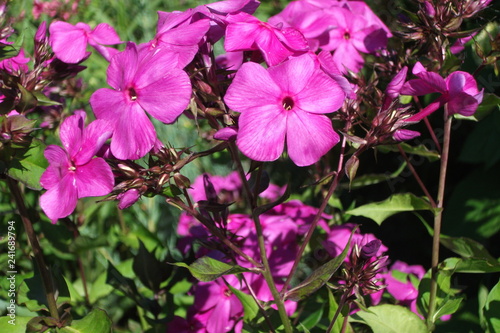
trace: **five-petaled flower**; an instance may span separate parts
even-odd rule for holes
[[[78,198],[108,195],[114,186],[114,177],[110,166],[101,157],[93,158],[97,152],[111,135],[111,127],[107,121],[101,120],[95,120],[85,128],[85,112],[76,110],[75,115],[68,117],[60,126],[60,138],[64,148],[54,145],[49,145],[46,149],[44,154],[49,162],[49,166],[41,176],[40,183],[48,191],[40,197],[40,205],[44,212],[54,223],[60,218],[66,217],[72,213],[76,206]]]
[[[411,72],[419,78],[407,81],[401,89],[400,93],[406,95],[419,96],[434,93],[439,93],[442,95],[419,112],[409,118],[404,120],[408,122],[418,122],[438,109],[442,106],[446,104],[446,116],[457,114],[465,116],[472,116],[483,99],[483,90],[479,91],[475,80],[471,74],[461,71],[456,71],[452,73],[445,79],[441,77],[438,73],[427,71],[418,61]]]
[[[231,109],[240,112],[237,145],[242,152],[250,158],[259,161],[272,161],[278,159],[282,153],[286,142],[289,156],[293,162],[299,166],[306,166],[315,163],[339,141],[339,136],[333,131],[331,120],[323,114],[335,111],[340,108],[345,98],[345,93],[339,85],[319,68],[319,64],[314,61],[309,54],[290,59],[279,65],[265,69],[258,64],[250,62],[243,64],[237,73],[225,97],[225,101]]]
[[[188,105],[192,90],[188,74],[178,67],[178,56],[174,53],[158,48],[149,51],[145,50],[139,51],[136,45],[129,42],[126,49],[113,57],[107,72],[107,82],[114,89],[102,88],[96,91],[90,98],[90,103],[97,118],[107,120],[114,124],[113,134],[111,142],[111,152],[117,159],[139,159],[148,153],[153,147],[156,141],[156,132],[145,111],[163,123],[173,123],[182,113]]]

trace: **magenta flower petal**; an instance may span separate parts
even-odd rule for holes
[[[82,143],[83,135],[83,130],[85,126],[85,120],[86,116],[85,112],[81,111],[79,112],[75,112],[75,115],[69,117],[61,124],[60,129],[60,138],[63,145],[66,150],[72,158],[77,154],[80,149]]]
[[[168,76],[143,88],[138,94],[138,102],[144,110],[146,110],[155,118],[167,124],[172,123],[180,116],[188,104],[191,96],[192,90],[189,78],[185,72],[181,70],[173,70],[167,74]],[[165,101],[169,101],[169,108],[165,109]]]
[[[446,81],[437,73],[433,72],[429,72],[422,66],[420,62],[417,62],[411,72],[424,81],[426,84],[435,89],[433,92],[437,92],[444,93],[447,91]]]
[[[115,121],[116,123],[114,133],[111,142],[111,150],[114,156],[120,159],[139,159],[149,152],[154,146],[156,138],[156,132],[150,120],[139,104],[135,103],[127,105],[122,111],[122,113]]]
[[[73,157],[76,164],[78,165],[82,165],[90,161],[98,152],[105,143],[107,139],[111,138],[112,132],[112,128],[111,124],[107,121],[102,119],[97,119],[90,123],[85,129],[83,138],[79,152]]]
[[[242,22],[236,22],[228,25],[226,29],[226,37],[224,43],[224,50],[233,52],[231,51],[254,50],[258,48],[255,44],[255,38],[241,38],[241,36],[255,36],[258,32],[259,28],[257,25],[249,24]]]
[[[44,152],[44,156],[46,157],[49,162],[49,166],[42,175],[40,179],[40,183],[42,187],[48,190],[57,185],[65,175],[69,172],[68,167],[72,164],[68,158],[67,154],[61,147],[53,145],[49,145]]]
[[[469,95],[475,95],[479,93],[476,82],[473,76],[469,73],[460,71],[457,71],[450,74],[446,79],[446,84],[449,91],[450,95],[458,94],[463,92]]]
[[[49,38],[51,46],[57,58],[67,63],[78,63],[87,56],[86,50],[88,39],[88,34],[91,30],[89,26],[83,23],[79,23],[75,26],[65,22],[59,21],[52,23],[49,28],[50,36]]]
[[[472,96],[465,93],[459,93],[454,95],[454,98],[450,99],[447,104],[447,109],[448,115],[459,114],[465,116],[470,116],[474,114],[478,107],[478,101]]]
[[[237,139],[238,148],[247,156],[252,159],[259,161],[273,161],[279,158],[283,151],[284,147],[287,122],[286,111],[277,111],[274,105],[260,107],[259,109],[249,109],[240,115],[239,122],[240,126]]]
[[[125,50],[115,55],[111,61],[109,66],[107,70],[107,83],[112,87],[117,90],[125,90],[127,83],[132,81],[136,73],[138,64],[138,52],[136,47],[133,43],[128,43]]]
[[[101,196],[109,194],[113,188],[114,184],[114,177],[110,166],[101,158],[94,158],[88,163],[77,168],[75,173],[78,198],[96,196]]]
[[[242,65],[227,92],[224,99],[228,106],[234,110],[241,112],[241,111],[257,107],[264,104],[277,103],[277,96],[281,94],[280,89],[270,76],[267,70],[258,64],[251,62]]]
[[[338,47],[335,51],[333,55],[333,59],[340,70],[344,72],[346,71],[346,68],[352,71],[357,72],[362,68],[364,64],[364,60],[363,58],[352,44],[348,43],[340,43]]]
[[[109,45],[117,44],[121,43],[120,38],[116,32],[113,27],[105,23],[100,23],[93,29],[90,35],[89,42],[90,45],[95,46],[96,44]]]
[[[231,304],[229,299],[219,299],[219,300],[213,309],[212,313],[208,319],[207,324],[207,328],[206,326],[207,333],[222,333],[230,331],[233,323],[230,323],[230,318]]]
[[[331,120],[325,116],[321,115],[310,114],[305,112],[290,112],[287,119],[287,146],[290,157],[295,164],[299,166],[305,166],[310,165],[316,162],[334,146],[339,140],[339,136],[333,130]]]
[[[75,185],[75,181],[74,174],[67,174],[59,182],[40,197],[40,206],[44,212],[54,224],[59,218],[69,216],[75,209],[77,202],[77,191]]]

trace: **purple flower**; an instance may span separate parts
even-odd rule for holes
[[[306,40],[302,34],[297,30],[293,28],[285,28],[281,29],[268,23],[262,22],[251,15],[244,13],[231,16],[231,20],[226,29],[226,34],[224,47],[226,51],[237,51],[260,50],[264,59],[268,65],[273,66],[282,62],[292,55],[302,53],[308,50],[308,45]]]
[[[111,131],[109,123],[103,120],[97,120],[84,127],[85,115],[83,111],[76,111],[75,115],[68,117],[60,126],[60,138],[64,148],[50,144],[45,151],[45,156],[49,162],[49,166],[42,175],[40,183],[48,191],[40,197],[40,206],[48,217],[55,223],[57,219],[65,217],[71,214],[75,208],[78,198],[105,195],[111,192],[114,184],[114,178],[110,166],[101,158],[92,158],[111,135]]]
[[[424,68],[420,62],[417,62],[411,72],[419,78],[407,81],[401,89],[400,93],[404,95],[419,96],[434,93],[439,93],[442,95],[433,102],[412,117],[406,119],[407,122],[418,122],[432,113],[444,105],[446,105],[446,116],[457,114],[465,116],[471,116],[475,112],[483,97],[483,90],[479,91],[475,80],[471,74],[460,71],[456,71],[452,73],[445,79],[435,72],[429,72]]]
[[[86,51],[87,44],[93,46],[105,59],[109,61],[113,55],[118,51],[102,45],[112,45],[121,43],[120,38],[112,27],[104,23],[99,24],[92,30],[88,24],[82,22],[78,23],[74,26],[66,22],[58,21],[52,23],[49,28],[50,36],[49,38],[51,46],[57,58],[67,63],[77,63],[84,59],[88,54]]]
[[[21,49],[17,55],[11,58],[8,58],[0,61],[0,69],[5,71],[9,73],[26,72],[28,71],[28,66],[27,64],[30,60],[30,58],[26,57],[23,49]]]
[[[339,68],[344,72],[346,68],[357,73],[362,67],[365,62],[359,52],[366,53],[372,53],[376,50],[387,46],[387,32],[380,26],[376,24],[369,24],[365,17],[354,13],[347,9],[340,7],[333,7],[330,10],[334,18],[334,22],[335,29],[330,30],[329,35],[329,43],[321,47],[325,50],[334,51],[333,59]]]
[[[288,153],[293,162],[299,166],[306,166],[315,163],[339,141],[339,137],[333,130],[330,119],[323,114],[335,111],[341,107],[345,98],[345,94],[339,85],[321,70],[318,64],[308,55],[303,55],[289,60],[279,65],[266,69],[255,63],[244,63],[237,73],[225,97],[225,101],[231,109],[240,112],[237,145],[242,152],[250,158],[259,161],[272,161],[278,159],[283,152],[286,140]]]
[[[106,119],[114,124],[113,137],[111,143],[111,151],[114,156],[120,159],[137,159],[142,157],[154,147],[156,140],[156,133],[152,123],[147,116],[146,112],[163,123],[173,123],[182,113],[188,104],[192,91],[188,75],[182,70],[178,68],[177,56],[161,49],[156,49],[150,52],[139,52],[135,44],[129,43],[124,51],[113,57],[107,72],[107,82],[113,89],[103,88],[96,91],[90,98],[90,103],[97,118]]]

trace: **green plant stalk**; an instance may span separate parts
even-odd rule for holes
[[[284,326],[286,333],[292,333],[293,331],[290,320],[288,316],[284,305],[283,300],[277,288],[273,279],[267,257],[265,246],[264,238],[261,225],[259,216],[256,214],[252,214],[255,225],[258,238],[258,242],[259,250],[264,268],[262,272],[270,290],[272,294],[278,309],[279,315]]]
[[[326,333],[330,333],[333,328],[338,317],[343,307],[345,306],[347,298],[351,294],[352,290],[350,288],[343,293],[337,309],[328,328],[327,327]]]
[[[343,175],[343,166],[344,154],[346,142],[345,135],[343,138],[339,160],[337,171],[326,195],[322,203],[309,228],[305,238],[301,245],[291,270],[282,288],[281,293],[283,295],[285,294],[293,276],[297,268],[301,258],[308,244],[317,225],[325,210],[327,205],[330,198],[333,194],[336,189],[339,182]]]
[[[13,195],[27,235],[33,251],[34,257],[41,275],[50,315],[58,321],[60,319],[58,311],[53,283],[50,272],[46,266],[41,248],[31,222],[28,216],[28,214],[21,191],[19,188],[17,181],[7,177],[7,182],[10,190]]]
[[[448,161],[452,121],[453,117],[447,114],[447,119],[445,121],[444,131],[443,148],[441,156],[439,183],[437,199],[437,205],[434,220],[434,228],[432,252],[431,271],[431,282],[430,289],[429,306],[427,320],[427,326],[430,331],[432,331],[434,327],[433,317],[436,309],[437,284],[439,257],[440,235],[442,222],[443,204]],[[445,108],[445,115],[447,113],[446,106]]]
[[[248,183],[235,143],[231,142],[229,146],[230,152],[235,163],[244,187],[244,191],[246,195],[247,200],[250,205],[252,212],[252,217],[255,225],[260,255],[262,263],[264,267],[262,273],[271,292],[278,309],[279,316],[284,326],[286,333],[292,333],[293,331],[291,323],[285,309],[282,297],[279,292],[273,279],[267,257],[262,227],[259,216],[255,212],[255,208],[257,208],[256,198],[253,194]],[[259,186],[261,170],[259,172],[256,187],[257,189]]]

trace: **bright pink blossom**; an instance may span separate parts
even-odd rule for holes
[[[293,162],[300,166],[310,165],[316,162],[334,146],[339,140],[339,136],[333,131],[331,120],[323,114],[335,111],[341,107],[345,98],[345,94],[340,86],[320,69],[318,64],[314,62],[309,55],[303,55],[289,60],[279,65],[266,69],[255,63],[244,63],[237,73],[225,97],[225,101],[231,109],[240,112],[237,145],[242,152],[250,158],[259,161],[272,161],[278,159],[282,153],[286,142],[288,153]]]
[[[411,72],[418,77],[405,83],[400,92],[401,94],[415,96],[437,93],[442,94],[437,99],[419,112],[405,121],[410,122],[417,122],[426,117],[444,105],[446,105],[446,115],[459,114],[465,116],[471,116],[475,112],[483,97],[483,90],[479,91],[477,88],[477,84],[473,76],[467,72],[459,71],[452,72],[445,80],[437,73],[427,71],[418,61]]]
[[[78,63],[90,54],[85,51],[88,43],[97,50],[106,60],[110,61],[111,57],[117,53],[118,50],[103,46],[106,45],[112,45],[121,43],[120,38],[112,27],[106,23],[102,23],[98,25],[92,30],[88,24],[82,22],[78,23],[74,26],[66,22],[56,21],[51,24],[49,28],[50,36],[49,38],[50,44],[57,58],[66,63]]]
[[[9,73],[22,72],[27,72],[28,68],[27,64],[30,60],[30,58],[25,56],[24,50],[22,48],[17,55],[11,58],[8,58],[0,61],[0,69],[5,71]]]
[[[185,109],[189,102],[192,90],[188,75],[182,70],[178,68],[177,56],[164,50],[156,49],[150,52],[139,52],[135,44],[129,43],[124,51],[119,53],[112,59],[107,72],[107,82],[113,89],[103,88],[96,91],[90,98],[90,103],[97,118],[106,119],[114,124],[113,137],[111,143],[111,151],[114,156],[120,159],[137,159],[142,157],[154,147],[156,142],[156,132],[146,112],[163,123],[173,123]]]
[[[273,66],[282,62],[292,55],[296,55],[308,51],[308,46],[307,41],[299,31],[293,28],[282,28],[276,27],[268,23],[262,22],[253,16],[245,13],[241,13],[231,16],[230,24],[227,26],[224,46],[226,51],[241,51],[260,50],[264,59],[268,65]]]
[[[387,44],[387,33],[381,26],[374,24],[370,24],[363,15],[356,14],[345,8],[341,7],[331,7],[330,12],[334,19],[334,23],[335,29],[329,30],[329,41],[327,45],[322,46],[323,50],[334,51],[333,58],[340,70],[345,71],[346,68],[352,71],[357,72],[363,67],[364,60],[360,53],[373,53],[376,49],[384,48]]]
[[[107,121],[101,120],[95,120],[85,128],[84,124],[85,118],[85,113],[81,111],[69,117],[60,126],[60,138],[64,148],[50,144],[45,151],[45,156],[49,162],[49,166],[42,175],[40,183],[48,191],[40,197],[40,206],[48,217],[55,223],[58,219],[70,215],[76,207],[77,199],[85,197],[100,196],[110,193],[114,185],[114,178],[110,166],[101,158],[92,158],[111,135],[111,127]]]

